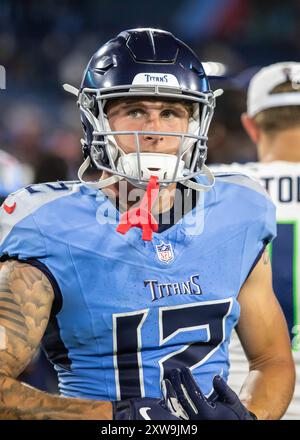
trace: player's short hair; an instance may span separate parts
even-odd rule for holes
[[[300,126],[300,105],[291,105],[289,106],[273,107],[262,111],[256,114],[253,118],[258,126],[261,130],[268,134],[276,133],[276,132]],[[300,88],[296,89],[292,84],[291,81],[287,81],[275,87],[270,93],[271,94],[286,93],[291,92],[295,93],[296,92],[300,93]]]

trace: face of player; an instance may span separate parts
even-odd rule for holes
[[[125,99],[110,103],[107,110],[107,114],[111,130],[116,131],[126,130],[139,131],[166,132],[184,133],[188,130],[189,114],[188,109],[182,102],[139,99],[133,99],[127,100]],[[172,136],[165,136],[158,133],[151,135],[147,134],[139,136],[140,146],[140,152],[173,154],[177,154],[180,143],[180,137]],[[115,135],[116,142],[119,146],[126,154],[136,152],[136,141],[134,135]]]

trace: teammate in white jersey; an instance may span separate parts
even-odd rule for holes
[[[299,323],[300,311],[300,215],[300,63],[292,62],[281,62],[261,69],[251,80],[248,91],[247,108],[247,113],[242,115],[242,122],[245,129],[251,139],[257,146],[258,157],[260,162],[256,163],[221,165],[222,170],[242,172],[260,180],[270,195],[277,207],[277,222],[278,226],[277,237],[270,250],[272,260],[274,289],[284,312],[288,325],[293,353],[297,371],[297,378],[295,391],[293,399],[285,415],[286,419],[300,419],[300,327]],[[229,383],[236,391],[240,390],[243,378],[248,368],[248,364],[238,339],[236,336],[231,343],[231,366]]]

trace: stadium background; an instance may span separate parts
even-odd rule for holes
[[[213,89],[220,86],[226,91],[219,99],[214,120],[210,130],[208,163],[256,160],[255,148],[244,133],[240,123],[240,115],[245,109],[245,92],[250,78],[260,67],[274,62],[287,60],[298,61],[300,52],[300,2],[296,0],[285,1],[279,0],[128,0],[73,0],[0,0],[0,65],[6,68],[6,89],[0,91],[0,148],[15,156],[23,163],[26,183],[63,179],[75,179],[81,159],[80,137],[81,127],[78,110],[72,97],[63,91],[62,84],[66,82],[79,87],[83,70],[92,54],[108,39],[124,29],[138,27],[155,27],[169,30],[192,46],[213,76],[223,74],[224,79],[211,81]],[[56,379],[43,356],[39,352],[35,360],[23,375],[22,379],[41,389],[56,392]]]

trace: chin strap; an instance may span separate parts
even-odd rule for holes
[[[78,171],[78,177],[81,182],[85,185],[93,189],[100,189],[118,182],[124,179],[122,176],[113,175],[105,179],[97,181],[87,181],[83,180],[83,176],[85,172],[89,167],[91,162],[90,157],[87,157],[80,167]],[[180,183],[183,185],[194,190],[199,191],[201,190],[206,192],[210,190],[214,186],[215,182],[215,178],[213,174],[209,168],[205,164],[203,167],[203,174],[208,178],[209,185],[200,184],[195,182],[191,180],[187,180]],[[149,186],[151,179],[154,177],[159,178],[156,176],[151,176],[148,186]]]
[[[201,190],[206,192],[208,191],[214,186],[215,182],[215,178],[213,174],[209,168],[205,165],[203,165],[203,173],[206,177],[210,185],[206,185],[194,182],[195,181],[190,180],[184,181],[180,183],[185,186],[194,190],[199,191]]]
[[[124,178],[120,176],[114,175],[102,180],[92,182],[83,180],[83,176],[85,172],[89,167],[91,162],[90,157],[87,157],[84,161],[80,167],[78,171],[78,177],[81,182],[85,185],[93,189],[100,189],[118,182],[124,179]],[[205,164],[203,167],[203,174],[208,178],[209,185],[200,184],[195,182],[191,180],[187,180],[180,183],[183,185],[194,190],[199,191],[201,190],[206,192],[210,190],[214,186],[215,182],[215,178],[213,174],[209,168]],[[150,185],[151,178],[155,176],[151,176],[148,186]]]
[[[149,182],[147,186],[146,192],[138,208],[133,208],[127,211],[121,216],[119,225],[116,229],[120,234],[125,234],[133,227],[138,227],[142,229],[142,239],[145,241],[151,241],[153,233],[158,231],[158,224],[151,212],[153,205],[158,197],[159,191],[158,176],[151,176]]]
[[[85,185],[93,189],[101,189],[105,187],[118,182],[123,179],[123,177],[115,175],[114,175],[102,180],[92,182],[83,180],[83,176],[85,172],[89,167],[91,162],[90,157],[87,157],[80,167],[78,171],[78,177],[81,182]]]

